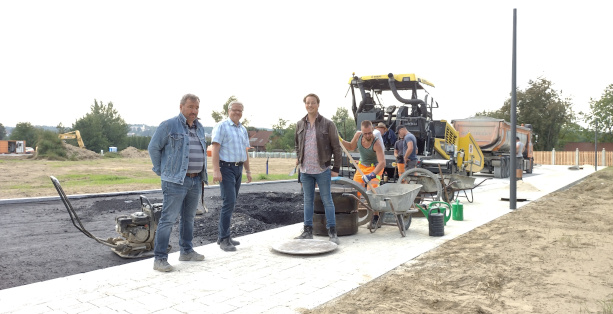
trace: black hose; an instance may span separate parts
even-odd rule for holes
[[[86,230],[76,213],[64,191],[59,182],[54,176],[50,176],[51,180],[67,210],[70,217],[72,223],[77,229],[88,237],[96,241],[97,242],[115,249],[118,246],[95,236]]]
[[[425,104],[424,100],[418,99],[406,99],[400,96],[397,90],[394,77],[392,73],[388,73],[388,80],[390,88],[395,98],[402,103],[407,104],[414,105],[418,105]]]

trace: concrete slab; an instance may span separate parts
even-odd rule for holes
[[[215,243],[195,248],[207,258],[202,262],[178,262],[178,252],[169,255],[169,262],[177,268],[171,273],[160,273],[153,270],[153,260],[149,259],[123,265],[0,291],[0,313],[106,313],[110,312],[141,313],[161,312],[168,313],[293,313],[302,308],[313,308],[352,290],[378,277],[428,251],[477,227],[495,219],[509,212],[509,203],[499,199],[509,196],[509,179],[493,179],[485,182],[474,191],[474,204],[461,200],[464,205],[464,221],[448,221],[443,237],[428,237],[428,221],[424,218],[415,218],[404,239],[396,227],[386,225],[372,234],[362,225],[356,235],[340,237],[341,244],[337,250],[326,254],[311,256],[295,256],[274,252],[271,248],[273,244],[292,238],[301,232],[301,223],[238,238],[241,242],[237,252],[222,252]],[[570,170],[565,166],[540,166],[518,183],[518,196],[525,197],[529,201],[516,203],[519,208],[545,195],[573,184],[595,171],[585,166],[583,170]]]

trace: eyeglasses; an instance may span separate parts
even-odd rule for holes
[[[231,111],[239,113],[242,113],[243,111],[244,110],[232,109],[231,110]]]

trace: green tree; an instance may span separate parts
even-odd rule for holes
[[[598,122],[598,133],[602,135],[601,141],[606,142],[613,142],[613,83],[605,88],[605,90],[599,100],[590,99],[590,113],[580,113],[583,117],[584,121],[590,126],[592,134],[597,122]]]
[[[567,98],[563,99],[560,92],[553,89],[553,84],[547,79],[541,77],[534,81],[530,80],[526,89],[517,91],[517,124],[532,124],[534,133],[538,135],[538,141],[535,145],[534,150],[550,150],[557,146],[563,128],[572,129],[572,125],[575,121],[575,115],[572,110],[571,98]],[[479,116],[487,116],[510,121],[511,98],[508,98],[500,109],[495,111],[485,111],[475,114]]]
[[[38,138],[36,156],[37,159],[61,160],[65,160],[68,158],[66,150],[64,146],[62,145],[57,133],[49,130],[44,130],[40,129],[38,133]]]
[[[127,134],[129,130],[128,124],[123,120],[118,112],[113,107],[112,101],[105,105],[102,102],[98,103],[96,99],[94,105],[91,106],[91,112],[76,121],[72,126],[72,130],[79,130],[87,149],[97,152],[101,150],[106,151],[110,146],[114,146],[121,150],[127,147]]]
[[[217,123],[228,117],[228,107],[230,103],[237,100],[238,99],[234,96],[230,96],[226,102],[224,104],[221,111],[212,111],[211,115],[215,122],[216,123]],[[247,119],[242,119],[241,123],[244,127],[249,128],[248,126],[249,122]]]
[[[286,152],[294,151],[294,139],[296,124],[294,123],[287,125],[288,120],[285,120],[280,118],[277,124],[273,125],[273,133],[270,141],[266,146],[266,151],[278,150],[282,150]]]
[[[129,136],[127,139],[127,146],[131,146],[137,149],[143,150],[148,148],[148,145],[151,139],[151,136]]]
[[[576,123],[567,123],[561,128],[558,142],[555,149],[561,151],[567,143],[576,142],[588,142],[593,141],[593,133]]]
[[[356,132],[356,124],[354,119],[350,117],[348,109],[343,107],[339,107],[336,112],[331,119],[335,124],[338,130],[339,135],[344,139],[351,140]]]
[[[37,137],[38,139],[37,129],[28,122],[22,122],[18,123],[11,133],[10,140],[26,140],[26,146],[32,147],[36,147]]]
[[[503,119],[507,121],[510,121],[510,107],[506,108],[505,109],[506,104],[506,102],[501,109],[493,111],[483,111],[479,113],[476,113],[475,116],[485,116],[494,118],[499,119]]]
[[[6,130],[2,123],[0,123],[0,140],[3,140],[6,136]]]
[[[69,131],[69,128],[62,126],[64,125],[60,122],[56,127],[58,131],[58,133],[63,134],[61,133],[65,133]]]

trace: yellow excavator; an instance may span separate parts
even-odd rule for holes
[[[69,132],[60,134],[59,133],[59,138],[63,140],[70,139],[76,139],[80,148],[85,148],[85,146],[79,131],[77,130]]]

